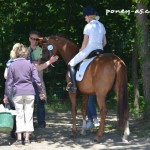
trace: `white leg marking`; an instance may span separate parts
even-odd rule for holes
[[[81,135],[86,135],[86,120],[83,120],[82,130],[81,131]]]
[[[128,143],[128,137],[130,133],[129,125],[129,121],[127,121],[127,125],[124,131],[124,135],[122,139],[123,142]]]

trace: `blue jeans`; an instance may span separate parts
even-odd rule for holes
[[[38,126],[42,126],[40,125],[46,126],[45,117],[45,100],[40,100],[38,88],[35,82],[33,82],[33,84],[35,91],[35,102],[37,105],[37,118]]]
[[[96,97],[95,95],[89,95],[88,99],[88,103],[87,110],[88,120],[93,120],[93,118],[97,118],[96,107],[95,103]]]

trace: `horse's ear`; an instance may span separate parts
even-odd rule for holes
[[[37,39],[42,40],[45,38],[41,37]]]
[[[39,39],[38,37],[38,42],[41,47],[42,44],[44,39],[45,38],[41,37]]]

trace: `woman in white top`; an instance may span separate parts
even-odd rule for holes
[[[99,20],[99,16],[97,16],[97,13],[95,9],[89,6],[88,6],[84,8],[83,14],[87,23],[85,27],[83,32],[84,36],[81,48],[79,51],[79,53],[68,63],[72,84],[73,85],[69,86],[68,91],[75,92],[76,92],[76,86],[75,73],[74,69],[75,65],[82,61],[83,60],[94,50],[99,49],[103,50],[103,48],[106,44],[106,35],[105,37],[106,31],[104,26],[101,22],[97,21]]]

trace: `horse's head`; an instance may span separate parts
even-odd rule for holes
[[[41,38],[40,37],[39,44],[42,46],[43,50],[43,60],[47,60],[52,56],[58,55],[58,51],[59,53],[67,64],[79,50],[79,46],[70,41],[63,37],[55,35],[56,36],[52,36]]]
[[[51,56],[56,55],[57,55],[57,47],[55,45],[56,42],[54,41],[56,40],[51,38],[51,40],[49,37],[43,37],[39,39],[39,44],[42,48],[43,52],[42,50],[42,60],[45,61],[49,60]]]

